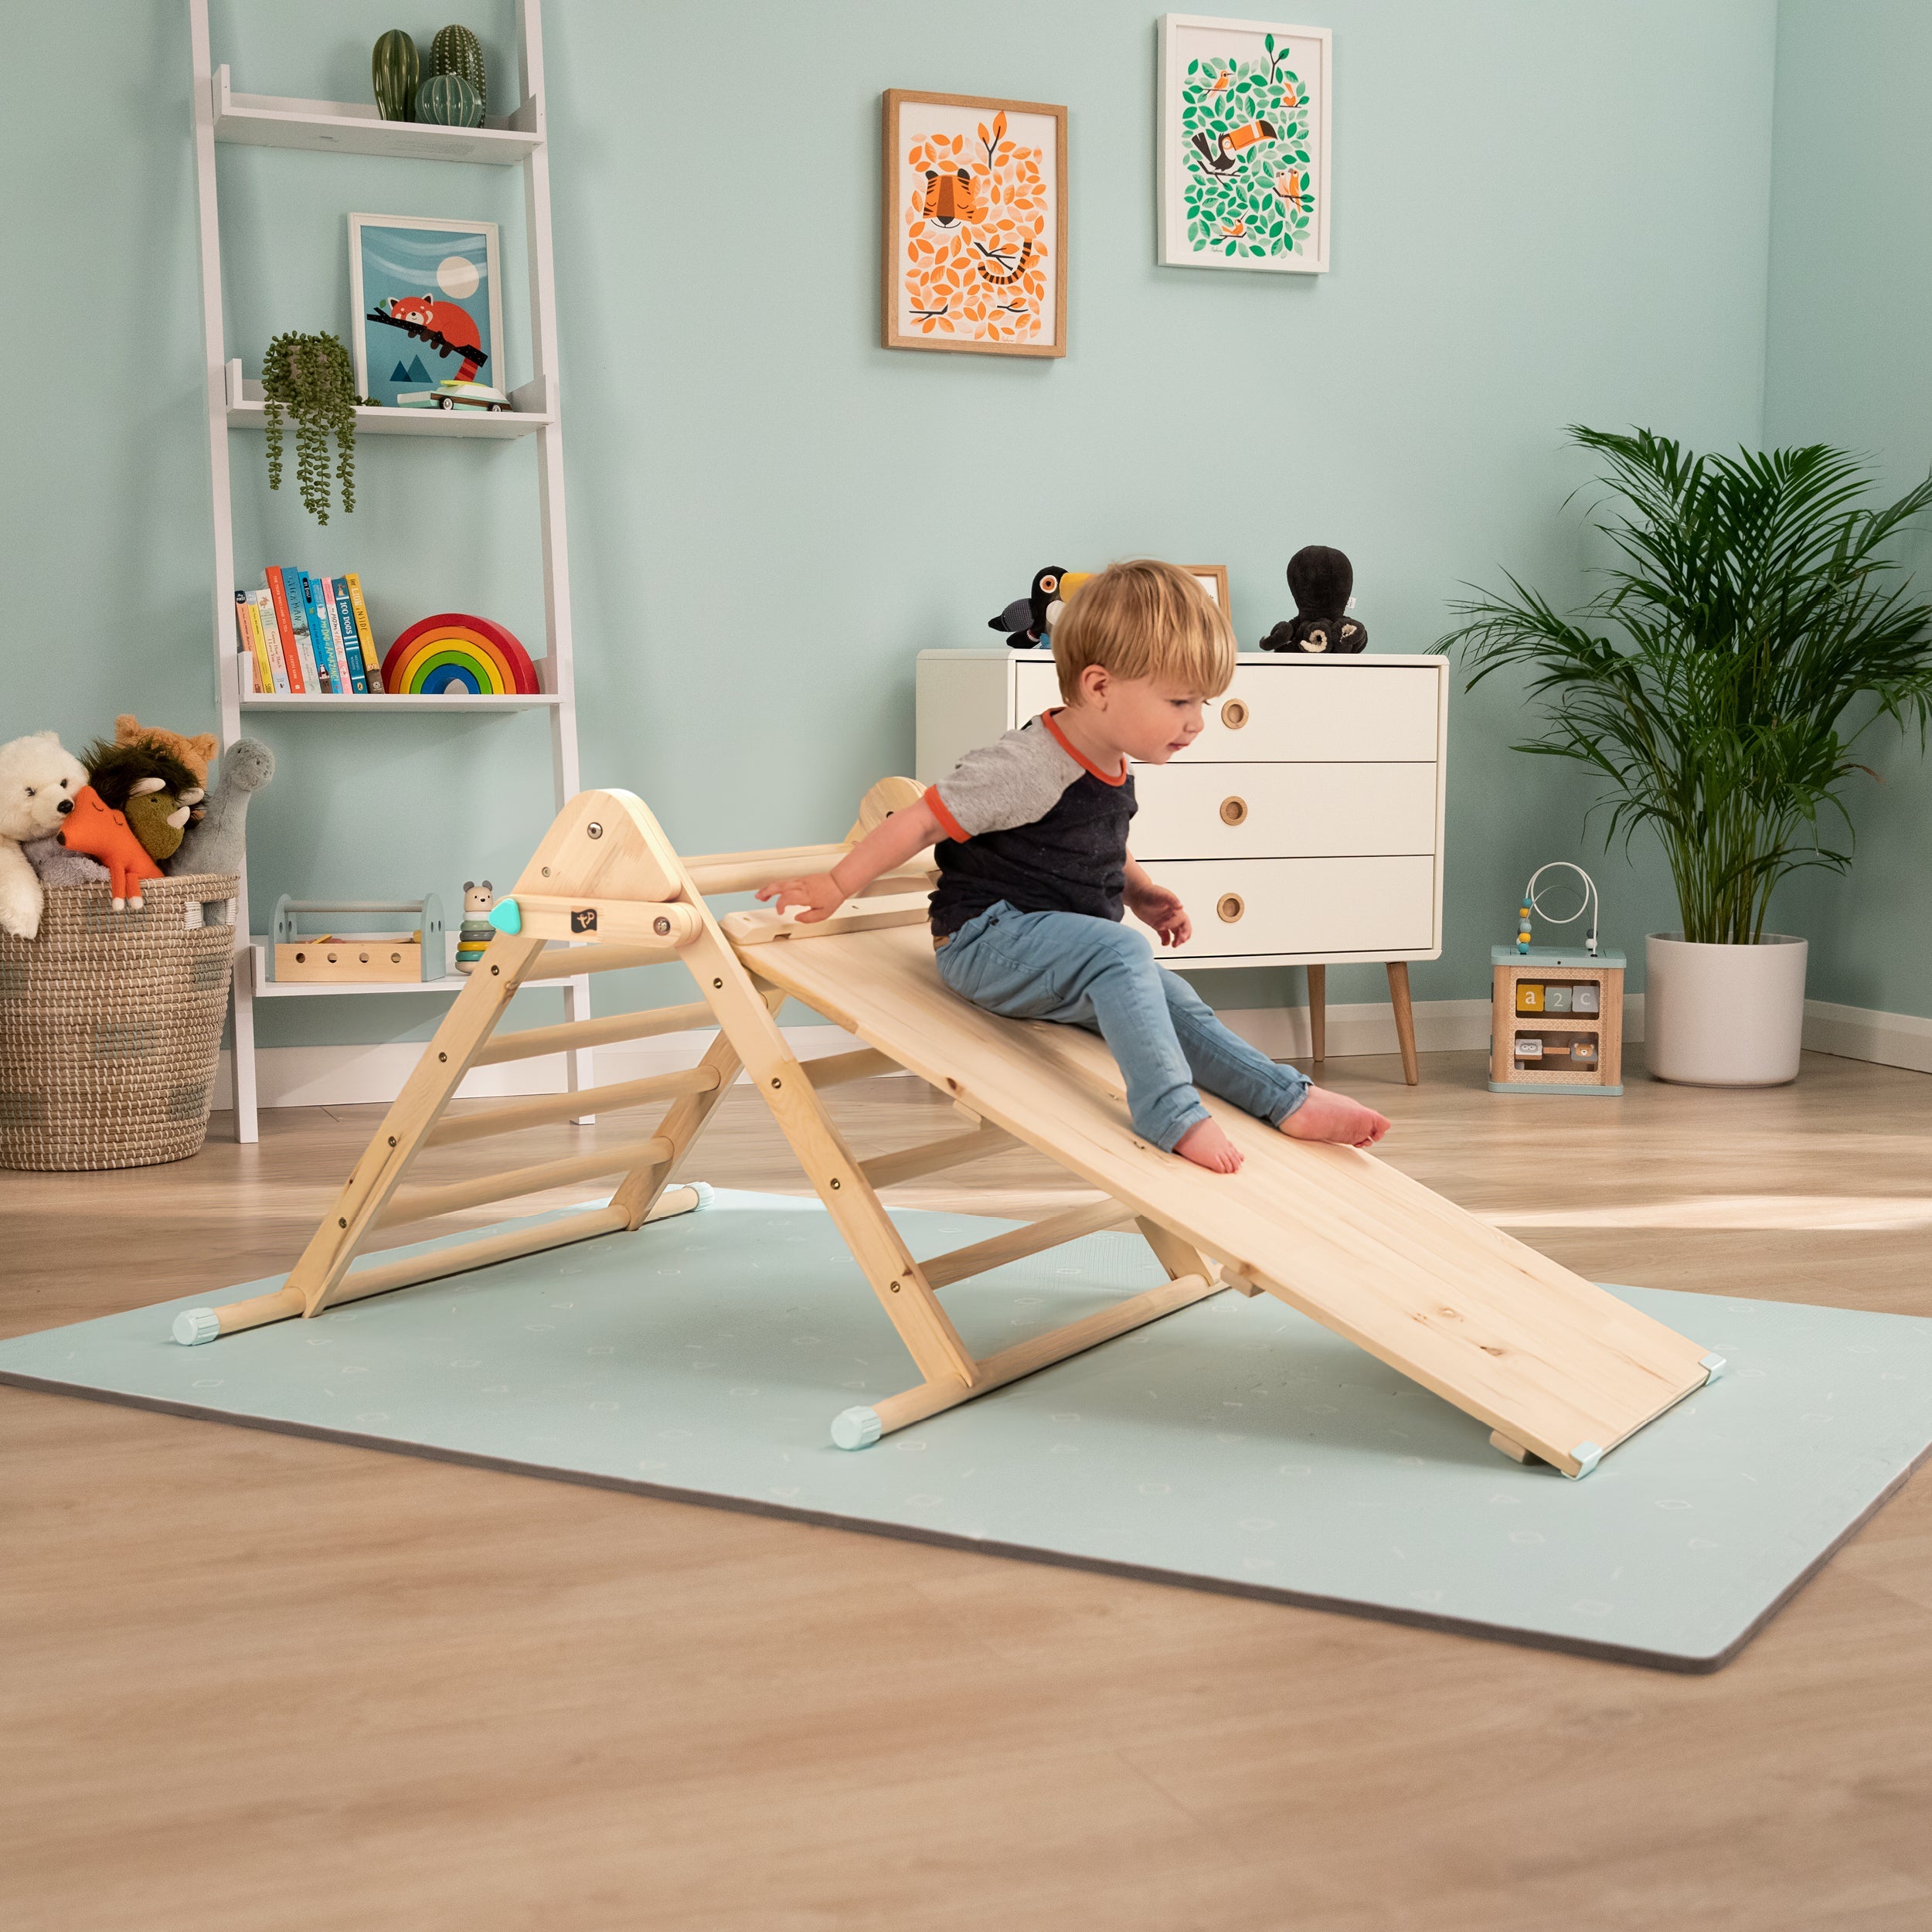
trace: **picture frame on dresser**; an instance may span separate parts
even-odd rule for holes
[[[1201,736],[1166,765],[1136,766],[1135,859],[1187,903],[1196,930],[1185,947],[1161,951],[1166,964],[1186,968],[1295,965],[1307,969],[1313,1056],[1325,1059],[1325,969],[1329,964],[1376,963],[1386,966],[1406,1080],[1418,1079],[1407,967],[1440,955],[1449,662],[1440,657],[1393,653],[1309,658],[1243,651],[1229,689],[1210,704]],[[973,748],[1059,702],[1056,671],[1048,653],[1016,653],[995,646],[922,651],[917,661],[916,776],[930,784]]]

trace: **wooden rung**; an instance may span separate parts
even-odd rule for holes
[[[599,944],[634,944],[682,949],[696,940],[702,927],[700,910],[688,903],[604,897],[594,893],[575,896],[519,892],[514,896],[521,917],[520,930],[527,937],[552,941],[570,941],[581,933],[594,933]]]
[[[1133,1209],[1111,1200],[1070,1210],[920,1262],[920,1267],[930,1287],[935,1289],[1132,1220]]]
[[[1015,1345],[978,1362],[971,1386],[958,1382],[927,1383],[874,1404],[881,1434],[889,1434],[1124,1334],[1221,1291],[1223,1284],[1191,1275],[1170,1281],[1084,1318]]]
[[[699,1002],[533,1029],[498,1036],[472,1057],[471,1066],[486,1066],[676,1032],[714,1027],[716,1019],[707,1004]]]
[[[1001,1152],[1018,1144],[1014,1137],[998,1127],[985,1127],[975,1131],[879,1156],[859,1164],[862,1172],[876,1190]]]
[[[922,893],[853,899],[821,920],[804,923],[774,910],[744,910],[727,915],[721,923],[726,934],[739,948],[781,941],[825,938],[905,925],[924,925],[930,917],[929,895]]]
[[[578,947],[562,947],[540,955],[524,974],[522,984],[571,978],[577,975],[679,962],[679,951],[668,947],[591,944]],[[484,970],[481,963],[475,971]]]
[[[801,1063],[815,1090],[820,1090],[860,1079],[905,1071],[900,1063],[887,1055],[873,1049],[865,1049],[822,1057]]]
[[[1492,1446],[1519,1464],[1526,1464],[1538,1460],[1527,1447],[1503,1434],[1501,1430],[1492,1430],[1489,1440]]]
[[[710,895],[754,890],[763,885],[808,872],[828,869],[852,848],[843,842],[703,855],[685,862],[685,872],[700,894]]]
[[[655,1138],[479,1177],[467,1182],[400,1190],[374,1223],[383,1226],[423,1219],[623,1170],[626,1171],[671,1159],[674,1149],[669,1140]]]
[[[648,1104],[652,1100],[714,1090],[719,1083],[716,1069],[692,1067],[577,1091],[515,1100],[478,1112],[443,1118],[423,1144],[434,1147],[464,1142],[586,1115],[611,1114]]]

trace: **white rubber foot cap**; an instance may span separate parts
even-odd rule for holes
[[[185,1311],[175,1317],[172,1330],[174,1340],[182,1345],[191,1346],[213,1341],[219,1333],[219,1320],[216,1311],[209,1307]]]
[[[1714,1382],[1723,1373],[1727,1366],[1726,1359],[1714,1352],[1709,1352],[1700,1358],[1700,1365],[1707,1371],[1707,1382]]]
[[[692,1182],[686,1184],[692,1187],[696,1196],[696,1210],[702,1210],[712,1207],[715,1199],[715,1191],[710,1185],[700,1182]]]
[[[830,1431],[834,1444],[843,1450],[857,1450],[870,1446],[879,1440],[882,1432],[880,1420],[875,1409],[863,1406],[849,1408],[834,1418]]]

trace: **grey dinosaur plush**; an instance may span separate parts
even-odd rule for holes
[[[180,847],[165,867],[170,876],[195,873],[242,873],[245,869],[245,821],[250,798],[272,780],[276,764],[272,750],[257,740],[238,740],[221,754],[219,774],[207,802],[205,816],[189,826]]]
[[[96,859],[85,853],[68,849],[58,832],[22,842],[22,850],[43,886],[80,885],[108,879],[108,869]]]

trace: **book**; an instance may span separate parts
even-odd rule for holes
[[[341,641],[335,632],[332,604],[326,592],[325,580],[303,573],[304,594],[308,612],[311,638],[315,641],[318,656],[325,657],[331,688],[337,693],[347,694],[351,685]]]
[[[265,638],[260,620],[261,612],[253,594],[236,591],[236,612],[251,672],[250,688],[258,694],[271,694],[275,688]]]
[[[252,607],[246,592],[238,590],[234,593],[239,651],[243,661],[240,668],[242,689],[246,692],[260,690],[260,669],[256,657],[250,621]]]
[[[381,669],[381,654],[376,648],[358,574],[351,571],[345,579],[358,632],[370,693],[381,695],[385,690]]]
[[[358,694],[368,695],[369,689],[363,655],[345,580],[339,577],[324,580],[332,604],[332,617],[345,657],[352,689]]]
[[[312,693],[326,693],[331,688],[322,672],[326,654],[318,651],[309,626],[308,611],[303,593],[304,573],[292,566],[279,566],[279,573],[284,588],[285,601],[308,690]]]
[[[277,632],[289,690],[295,695],[304,695],[308,690],[287,597],[284,578],[280,566],[267,566],[264,572],[265,586],[269,594],[276,621]]]
[[[289,689],[285,665],[281,652],[279,635],[271,597],[265,588],[250,594],[252,621],[257,639],[264,679],[264,691],[286,695]]]

